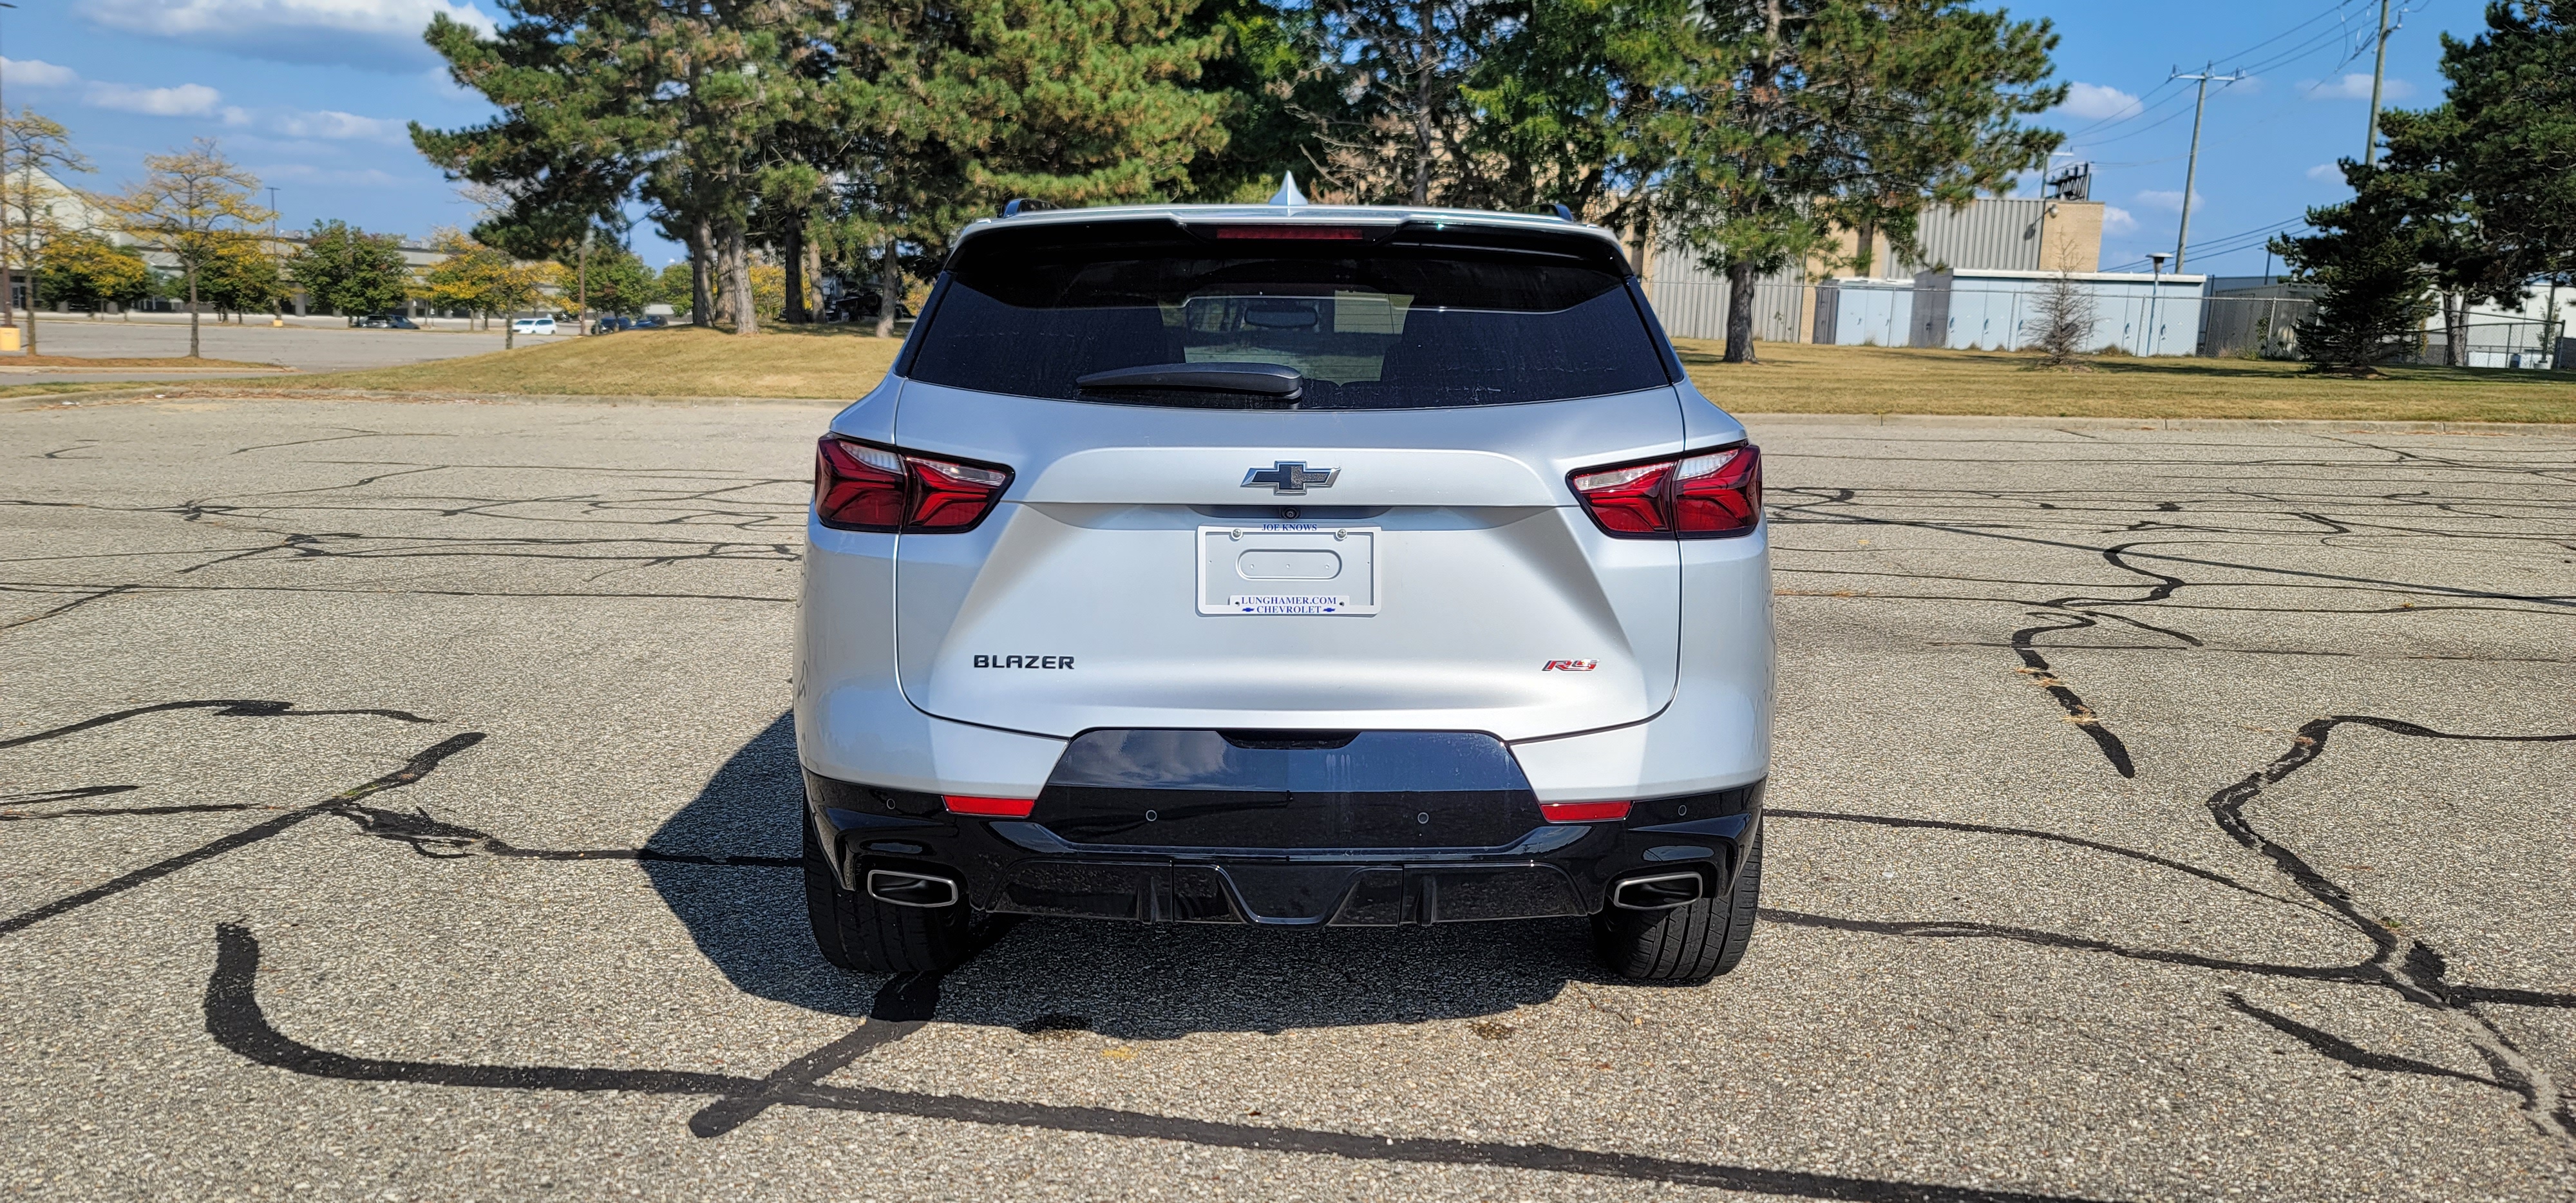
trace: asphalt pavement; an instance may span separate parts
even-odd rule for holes
[[[1769,473],[1782,672],[1762,922],[1738,971],[1701,988],[1639,987],[1603,974],[1580,921],[1298,932],[1021,921],[944,978],[850,976],[823,963],[803,930],[787,679],[808,457],[827,408],[173,400],[0,414],[0,1067],[0,1188],[55,1198],[1536,1198],[2568,1200],[2576,1174],[2576,439],[2007,424],[1754,423]]]
[[[349,328],[335,318],[318,325],[308,318],[283,327],[271,327],[263,316],[241,324],[218,322],[210,314],[199,326],[202,354],[208,358],[281,365],[304,372],[344,371],[482,354],[504,349],[505,333],[439,329],[411,331]],[[38,348],[43,354],[98,357],[176,357],[188,354],[188,325],[167,315],[101,316],[39,315]],[[0,353],[0,385],[62,381],[162,380],[255,374],[236,368],[179,374],[149,370],[91,369],[68,371],[15,367],[16,356]],[[542,344],[563,336],[519,336],[519,346]]]

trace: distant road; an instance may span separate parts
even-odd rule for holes
[[[304,372],[339,371],[475,355],[503,349],[505,336],[499,331],[351,329],[340,318],[288,320],[301,323],[275,329],[264,322],[237,326],[206,321],[201,327],[202,354],[210,358],[282,364]],[[107,357],[184,357],[188,347],[184,315],[136,315],[130,320],[46,315],[39,318],[38,347],[44,354]],[[0,385],[59,379],[98,380],[183,378],[145,370],[22,374],[8,370],[13,357],[0,353]],[[521,347],[555,341],[551,337],[521,336],[517,341]]]

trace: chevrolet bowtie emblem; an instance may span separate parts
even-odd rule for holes
[[[1301,461],[1280,461],[1270,468],[1249,469],[1242,483],[1243,487],[1268,487],[1280,494],[1304,494],[1309,488],[1330,488],[1338,475],[1338,468],[1313,468]]]

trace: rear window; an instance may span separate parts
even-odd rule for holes
[[[1630,392],[1669,384],[1663,355],[1620,270],[1567,253],[1411,242],[1203,240],[1166,226],[1170,236],[1058,247],[998,234],[971,240],[951,264],[949,281],[913,348],[906,376],[926,383],[1020,396],[1139,404],[1314,409],[1430,408],[1533,402]],[[1081,388],[1083,376],[1121,369],[1208,364],[1275,365],[1296,371],[1304,387],[1293,402],[1225,391]]]

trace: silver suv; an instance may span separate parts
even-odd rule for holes
[[[873,972],[942,969],[964,956],[975,915],[995,913],[1172,922],[1369,926],[1590,915],[1606,962],[1629,977],[1696,981],[1733,967],[1754,924],[1772,708],[1773,646],[1758,450],[1685,376],[1613,234],[1556,217],[1450,210],[1276,205],[1099,208],[978,221],[962,234],[891,373],[820,439],[800,609],[794,715],[808,801],[805,862],[813,933],[833,962]]]

